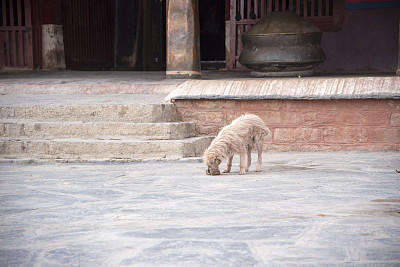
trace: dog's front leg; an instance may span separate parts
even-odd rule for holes
[[[244,175],[246,171],[246,152],[248,151],[244,150],[246,151],[241,151],[240,154],[240,166],[239,175]]]
[[[223,170],[223,173],[229,173],[231,170],[232,165],[233,155],[228,158],[227,166],[225,170]]]

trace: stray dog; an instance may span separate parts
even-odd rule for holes
[[[239,174],[242,175],[248,172],[251,162],[251,151],[254,146],[258,152],[258,158],[256,172],[261,171],[263,141],[267,139],[270,135],[270,131],[260,117],[252,114],[248,114],[237,118],[231,124],[224,127],[206,150],[203,156],[203,161],[207,164],[206,175],[220,175],[219,166],[224,159],[228,158],[227,166],[223,173],[229,173],[231,170],[234,153],[240,153],[240,167]],[[247,165],[245,165],[246,159],[246,152],[247,154]]]

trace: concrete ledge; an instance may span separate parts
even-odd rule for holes
[[[190,122],[145,123],[117,122],[105,122],[101,121],[97,122],[67,121],[57,122],[43,122],[24,120],[6,120],[2,119],[0,126],[0,136],[3,138],[15,139],[24,138],[51,140],[57,138],[77,138],[86,139],[109,140],[122,140],[126,139],[151,140],[179,140],[196,136],[195,124]]]
[[[78,139],[57,139],[45,140],[25,138],[20,138],[13,140],[4,138],[0,138],[0,159],[6,160],[23,159],[30,158],[48,160],[55,160],[59,159],[66,160],[93,160],[97,159],[104,160],[121,159],[125,160],[141,158],[174,158],[172,159],[191,157],[200,157],[205,149],[210,145],[213,137],[201,136],[203,137],[193,137],[180,140],[138,140],[134,139],[114,140],[102,140],[90,139],[86,140]]]
[[[8,72],[0,74],[0,95],[16,94],[21,95],[46,95],[61,94],[65,95],[88,94],[92,95],[101,94],[167,94],[176,89],[179,84],[183,83],[183,80],[176,80],[166,79],[165,72],[127,72],[119,71],[107,72],[95,71],[91,72],[83,71],[48,71],[43,70],[39,71],[19,72]]]
[[[30,85],[22,84],[0,85],[0,95],[13,94],[63,94],[67,95],[84,94],[167,94],[174,90],[177,86],[176,84],[128,84],[118,83],[114,84],[110,83],[100,83],[96,84],[52,84],[46,85],[36,84]]]
[[[19,120],[44,121],[68,121],[91,122],[119,122],[142,123],[151,123],[179,121],[180,116],[177,112],[176,107],[172,104],[168,103],[160,104],[116,104],[112,102],[108,104],[86,103],[86,105],[72,104],[66,105],[46,104],[35,106],[10,106],[2,105],[2,101],[0,101],[0,120],[8,119]]]
[[[375,77],[318,77],[273,79],[256,79],[234,80],[190,80],[185,82],[180,85],[166,97],[165,101],[171,101],[181,99],[221,99],[244,100],[281,99],[313,99],[317,100],[334,99],[400,99],[400,77],[395,76]]]

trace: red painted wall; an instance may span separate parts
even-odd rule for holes
[[[320,150],[324,151],[347,150],[400,150],[400,100],[392,100],[364,99],[362,100],[253,100],[249,101],[243,100],[178,100],[174,102],[182,116],[184,121],[196,121],[198,133],[205,135],[216,135],[220,129],[242,114],[251,113],[259,115],[270,129],[272,133],[272,139],[264,144],[266,150],[279,151],[315,151]]]
[[[62,24],[61,5],[61,0],[42,0],[42,8],[43,20],[43,24],[53,24],[60,25]]]
[[[361,3],[376,2],[396,2],[399,0],[346,0],[346,3]]]
[[[385,9],[346,10],[342,31],[336,32],[324,32],[321,44],[326,55],[326,60],[321,64],[315,68],[315,72],[395,72],[397,67],[398,55],[399,29],[399,22],[400,8],[389,8]]]

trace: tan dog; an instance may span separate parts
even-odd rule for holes
[[[234,153],[240,153],[240,167],[239,174],[243,175],[248,171],[251,164],[251,151],[254,146],[258,152],[258,158],[256,172],[261,171],[263,142],[270,135],[270,131],[266,126],[261,118],[252,114],[248,114],[235,119],[231,124],[224,127],[206,150],[203,156],[203,160],[207,166],[206,174],[211,175],[220,175],[219,166],[224,159],[228,157],[227,168],[223,172],[228,174],[231,170]],[[246,152],[247,154],[247,165],[245,165],[246,159]]]

